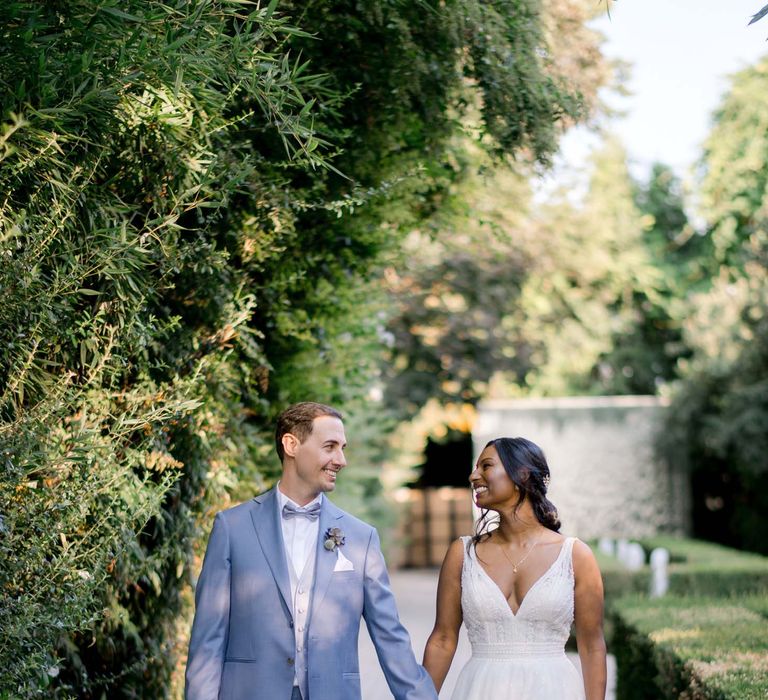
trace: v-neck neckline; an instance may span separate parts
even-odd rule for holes
[[[565,550],[566,544],[570,538],[565,538],[562,543],[559,552],[557,556],[550,565],[536,580],[529,588],[524,595],[521,600],[516,611],[514,611],[509,603],[509,599],[505,597],[503,591],[495,580],[490,575],[476,556],[476,549],[473,554],[476,563],[486,578],[496,590],[504,601],[506,607],[514,618],[517,618],[526,600],[534,589],[553,569],[560,560]]]

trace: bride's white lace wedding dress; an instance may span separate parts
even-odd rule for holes
[[[565,655],[564,646],[569,636],[574,614],[574,578],[572,562],[572,549],[575,538],[566,538],[557,558],[547,571],[535,582],[523,599],[517,613],[513,612],[502,592],[477,560],[474,546],[467,547],[471,538],[463,536],[464,558],[461,578],[462,586],[461,601],[463,616],[472,650],[472,656],[460,673],[451,700],[584,700],[585,695],[581,675]]]

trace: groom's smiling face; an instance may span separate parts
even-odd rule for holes
[[[324,415],[316,417],[313,421],[312,431],[302,443],[295,440],[289,448],[293,458],[295,484],[310,500],[322,492],[329,492],[334,490],[338,473],[346,464],[344,453],[346,438],[342,421],[334,416]]]

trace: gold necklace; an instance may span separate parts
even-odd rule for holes
[[[516,563],[513,561],[502,544],[498,544],[501,548],[503,553],[507,559],[512,565],[513,574],[516,574],[518,570],[518,567],[522,565],[534,549],[539,543],[543,537],[542,534],[530,548],[526,554]]]

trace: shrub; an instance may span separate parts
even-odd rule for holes
[[[753,599],[750,605],[741,604],[740,599],[699,598],[671,596],[655,600],[633,596],[618,599],[612,603],[611,616],[614,632],[611,647],[619,666],[617,693],[623,700],[658,699],[749,700],[765,697],[768,692],[768,660],[764,652],[768,645],[768,628],[765,618],[750,608],[766,609],[768,597]]]
[[[611,631],[610,647],[618,663],[618,696],[625,700],[680,698],[718,700],[762,698],[768,688],[768,659],[762,651],[768,643],[768,628],[765,618],[768,613],[768,558],[701,541],[661,536],[640,541],[648,555],[654,548],[663,547],[670,551],[669,595],[651,600],[647,596],[651,576],[648,565],[638,572],[628,572],[617,559],[597,553],[606,588],[607,626]]]
[[[648,558],[653,548],[662,547],[670,551],[669,580],[669,593],[673,595],[726,596],[764,592],[768,592],[768,558],[707,542],[664,536],[640,540]],[[598,554],[607,599],[617,598],[630,593],[646,593],[650,590],[651,574],[648,564],[636,572],[629,571],[616,558]]]
[[[467,72],[481,81],[485,125],[495,154],[526,147],[543,163],[553,151],[558,117],[578,113],[577,101],[547,69],[536,5],[525,0],[475,4],[466,33],[462,6],[434,2],[446,11],[423,14],[423,3],[296,3],[297,22],[307,20],[307,32],[273,12],[277,5],[236,0],[82,0],[41,2],[0,2],[0,289],[4,303],[0,333],[0,624],[0,692],[14,697],[165,698],[174,663],[173,638],[191,569],[198,526],[233,493],[240,497],[271,484],[277,467],[268,438],[272,417],[288,402],[309,398],[360,408],[381,326],[368,284],[383,251],[399,241],[400,228],[426,214],[457,175],[445,162],[453,134],[462,131],[458,111],[475,101]],[[376,499],[378,484],[369,471],[346,497]],[[375,64],[376,70],[360,84],[361,67]],[[343,148],[345,176],[334,169]]]
[[[658,547],[665,547],[670,553],[670,593],[680,595],[707,596],[725,596],[768,591],[768,558],[762,556],[707,542],[669,537],[658,537],[640,541],[647,553]]]
[[[320,81],[289,61],[279,47],[295,29],[263,7],[245,16],[241,2],[160,4],[135,2],[3,3],[0,9],[0,286],[4,305],[0,330],[0,530],[0,691],[14,697],[164,697],[174,658],[169,652],[196,533],[196,517],[236,482],[236,472],[257,474],[264,442],[247,419],[245,404],[269,412],[250,397],[254,373],[269,364],[251,321],[256,302],[243,271],[230,263],[236,247],[224,224],[224,212],[246,189],[265,219],[283,197],[274,191],[287,169],[323,165],[307,106]],[[285,141],[290,148],[268,162],[254,155],[253,139]],[[258,248],[261,259],[282,255],[281,241],[271,239]]]

